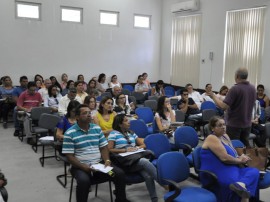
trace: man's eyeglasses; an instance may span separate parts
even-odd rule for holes
[[[187,96],[189,94],[185,93],[184,92],[183,96]]]

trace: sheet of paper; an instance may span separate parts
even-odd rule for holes
[[[113,167],[109,166],[105,167],[104,164],[103,164],[97,163],[99,164],[94,164],[90,166],[90,167],[95,169],[101,172],[106,173],[107,173],[113,169]]]
[[[144,151],[146,151],[142,148],[138,149],[137,151],[131,152],[119,153],[119,155],[124,157],[125,156],[131,155],[132,154],[139,153]]]
[[[39,138],[39,140],[48,141],[54,141],[54,137],[52,136],[47,136]]]

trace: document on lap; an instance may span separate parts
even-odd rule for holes
[[[92,168],[96,170],[101,172],[106,173],[110,172],[113,168],[114,167],[108,166],[106,168],[104,164],[97,163],[97,164],[90,165],[90,168]]]
[[[139,153],[145,151],[143,148],[141,148],[137,150],[132,152],[119,153],[120,156],[124,157],[132,154]]]

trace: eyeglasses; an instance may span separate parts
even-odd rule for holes
[[[183,94],[183,96],[187,96],[189,94],[184,93],[186,94]]]
[[[82,115],[91,115],[91,111],[85,111],[80,114]]]

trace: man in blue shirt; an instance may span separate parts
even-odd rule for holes
[[[89,191],[91,185],[92,175],[101,179],[106,179],[114,181],[116,192],[116,198],[115,202],[130,202],[126,199],[125,186],[125,176],[124,172],[119,168],[113,165],[113,170],[114,175],[113,177],[107,174],[99,172],[90,167],[94,164],[100,162],[105,164],[105,166],[112,166],[109,157],[109,151],[107,147],[108,143],[100,127],[97,125],[90,123],[91,119],[91,111],[87,105],[79,105],[75,112],[76,114],[77,123],[75,124],[65,132],[64,137],[62,153],[66,155],[68,159],[72,166],[71,172],[76,179],[77,183],[77,187],[76,194],[77,202],[87,202]]]
[[[17,102],[17,101],[21,93],[25,91],[27,89],[28,79],[26,76],[21,76],[20,79],[20,86],[16,87],[13,92],[12,94],[13,100],[14,100],[16,104]],[[14,136],[18,136],[19,134],[20,128],[19,121],[17,119],[17,107],[15,107],[14,110],[13,115],[14,125],[15,129]]]

